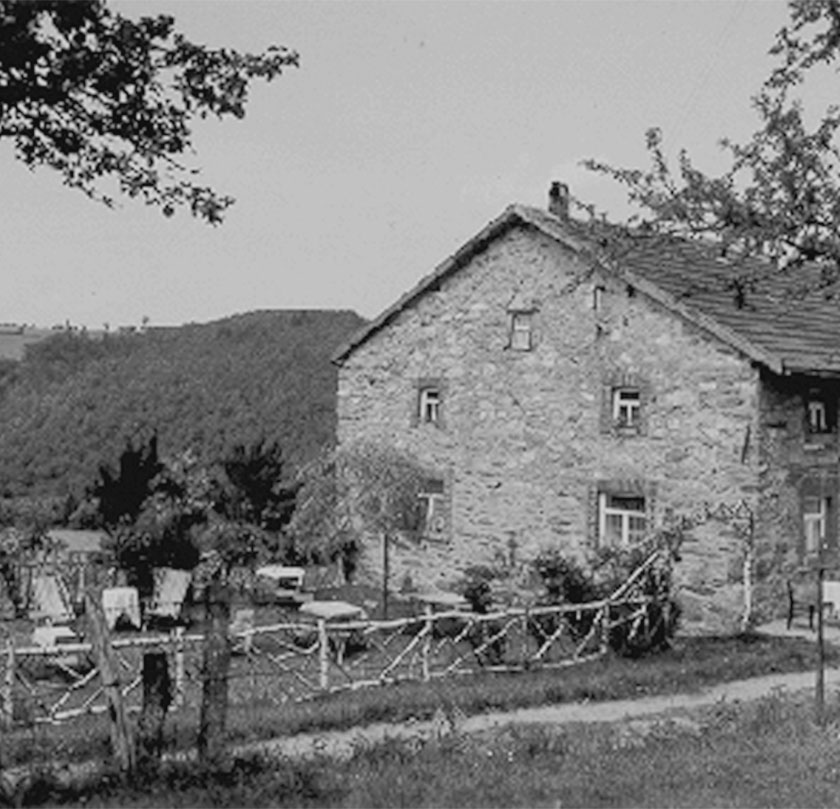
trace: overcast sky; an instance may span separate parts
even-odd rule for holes
[[[202,124],[195,143],[203,180],[238,199],[222,226],[214,229],[182,212],[171,219],[128,199],[112,211],[67,188],[47,168],[33,173],[14,160],[8,145],[0,146],[0,182],[4,212],[0,241],[0,322],[88,325],[170,324],[206,321],[256,309],[341,308],[373,317],[513,202],[544,206],[551,179],[567,180],[574,194],[619,212],[622,192],[577,166],[587,156],[626,166],[645,166],[644,133],[649,126],[662,126],[669,147],[686,146],[703,168],[721,164],[717,141],[723,135],[745,137],[757,124],[748,102],[773,64],[766,52],[787,17],[786,4],[772,0],[615,0],[600,2],[280,2],[276,0],[138,0],[111,4],[130,16],[160,12],[173,13],[181,30],[197,42],[258,52],[274,42],[300,51],[301,67],[254,89],[245,120]]]

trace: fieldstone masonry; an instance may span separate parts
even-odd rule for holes
[[[783,388],[745,357],[615,277],[594,272],[570,247],[523,223],[490,240],[464,264],[414,300],[341,360],[338,392],[338,440],[342,444],[368,438],[407,450],[444,483],[448,514],[445,536],[394,549],[391,564],[395,584],[407,573],[415,583],[450,585],[471,565],[492,563],[515,547],[520,560],[556,545],[578,556],[599,540],[598,494],[607,493],[643,496],[649,522],[659,524],[666,514],[693,514],[703,507],[743,505],[757,515],[755,545],[756,606],[765,613],[779,606],[784,567],[795,564],[800,524],[795,465],[836,464],[836,449],[791,453],[803,443],[790,427],[801,415],[802,402],[794,382]],[[724,520],[708,519],[687,535],[678,572],[684,627],[709,631],[734,630],[743,617],[745,539]],[[437,425],[417,420],[418,385],[429,379],[441,382],[443,419]],[[613,417],[612,390],[623,385],[639,391],[639,424],[631,429],[616,424]],[[512,312],[529,312],[532,326],[530,351],[511,347]],[[375,576],[381,563],[375,542],[363,562]]]

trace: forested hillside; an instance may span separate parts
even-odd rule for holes
[[[100,463],[115,465],[128,439],[145,439],[156,430],[162,457],[192,447],[202,459],[211,460],[236,443],[266,439],[279,441],[291,466],[304,460],[335,435],[336,369],[329,361],[332,352],[365,321],[350,311],[259,311],[210,323],[141,333],[112,335],[97,341],[78,333],[62,333],[30,348],[24,361],[12,367],[5,363],[0,374],[0,496],[80,494],[95,479]]]

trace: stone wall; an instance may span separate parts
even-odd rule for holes
[[[840,391],[837,382],[805,376],[780,377],[765,371],[762,375],[760,403],[759,466],[762,495],[762,507],[758,516],[757,533],[761,538],[757,551],[755,571],[762,604],[776,605],[775,614],[780,614],[786,601],[785,580],[799,569],[814,561],[805,555],[802,504],[803,495],[817,495],[832,498],[834,506],[829,520],[827,540],[830,548],[837,549],[837,506],[840,502],[838,435],[836,427],[825,434],[810,434],[807,428],[807,403],[810,391],[818,391],[836,409]]]
[[[637,490],[645,496],[650,518],[659,523],[667,512],[692,514],[703,504],[755,503],[758,495],[758,372],[748,361],[624,284],[596,276],[567,249],[536,230],[518,226],[492,242],[470,262],[413,303],[348,357],[338,376],[338,436],[342,444],[366,437],[407,449],[445,481],[449,515],[445,539],[425,541],[394,554],[395,582],[408,572],[415,582],[450,584],[470,565],[493,562],[514,548],[523,560],[548,547],[559,546],[581,557],[597,540],[597,493],[600,486]],[[718,630],[734,627],[742,611],[741,571],[744,543],[724,526],[708,524],[687,537],[679,573],[686,625]],[[614,428],[611,421],[611,385],[631,384],[642,392],[642,433]],[[443,425],[416,423],[417,380],[444,380]],[[511,311],[533,311],[533,349],[520,352],[509,347]],[[375,573],[379,555],[372,551],[365,562]]]

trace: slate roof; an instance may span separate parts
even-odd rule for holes
[[[455,253],[336,351],[333,361],[340,365],[355,349],[428,290],[436,288],[442,279],[453,273],[511,227],[528,224],[576,252],[597,261],[603,271],[618,276],[642,293],[776,373],[804,373],[818,375],[840,375],[840,299],[830,299],[812,288],[806,295],[792,287],[803,287],[802,274],[789,278],[768,272],[769,265],[757,260],[739,261],[723,259],[712,247],[677,239],[639,235],[622,243],[621,249],[605,262],[591,248],[591,235],[579,221],[562,220],[542,209],[512,205]],[[736,274],[754,279],[740,302],[731,281]],[[818,279],[816,271],[810,269],[812,282]]]

